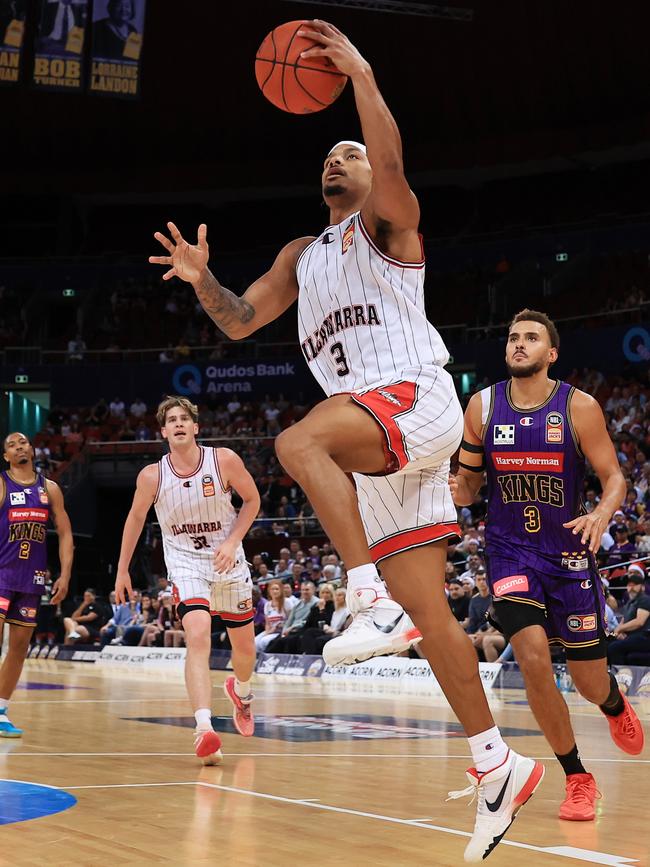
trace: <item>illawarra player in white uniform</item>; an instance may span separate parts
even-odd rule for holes
[[[348,608],[356,615],[351,627],[324,647],[330,665],[402,650],[418,639],[450,703],[467,732],[475,764],[470,779],[481,790],[474,834],[464,855],[468,861],[480,860],[491,852],[539,781],[541,770],[535,762],[516,755],[505,745],[490,713],[479,676],[475,650],[448,607],[443,584],[448,539],[457,535],[456,511],[447,488],[449,460],[462,440],[462,414],[450,375],[444,369],[449,355],[436,329],[425,319],[423,291],[424,265],[418,203],[404,176],[400,135],[366,61],[344,35],[326,22],[312,21],[301,32],[321,45],[303,52],[303,57],[326,57],[351,79],[365,143],[341,141],[326,154],[322,175],[322,195],[330,210],[330,225],[317,237],[303,237],[286,245],[269,271],[248,288],[241,299],[222,286],[208,268],[207,226],[199,226],[197,245],[190,246],[170,222],[172,240],[155,233],[169,254],[149,260],[170,267],[163,277],[177,276],[191,283],[206,312],[228,336],[237,339],[250,335],[298,301],[299,335],[303,355],[328,396],[302,420],[277,436],[276,451],[285,469],[302,487],[348,569]],[[291,173],[291,150],[277,145],[274,155],[279,172]],[[388,594],[375,565],[380,562],[393,599]]]
[[[219,614],[226,625],[232,647],[232,664],[235,675],[227,678],[223,688],[233,704],[233,722],[242,736],[252,736],[254,728],[250,682],[256,658],[253,621],[252,584],[241,541],[258,513],[260,500],[254,481],[237,455],[227,448],[205,448],[196,443],[198,410],[186,397],[169,397],[159,405],[157,416],[163,438],[167,440],[170,452],[157,463],[146,466],[138,476],[132,507],[125,524],[115,586],[117,602],[123,602],[132,589],[128,568],[149,509],[154,505],[161,529],[167,570],[184,631],[187,649],[185,672],[186,687],[196,720],[195,751],[205,764],[217,764],[221,759],[221,742],[212,725],[209,659],[211,643],[211,614]],[[235,489],[244,502],[238,515],[231,503],[231,489]]]

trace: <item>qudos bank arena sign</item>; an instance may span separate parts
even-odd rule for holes
[[[204,365],[184,364],[177,367],[172,374],[172,388],[174,393],[190,397],[240,394],[253,396],[256,392],[261,394],[278,390],[292,390],[311,386],[311,377],[303,368],[302,362],[293,360],[283,360],[270,363],[259,361],[251,362],[216,363]]]
[[[640,326],[636,326],[628,329],[624,334],[622,346],[624,356],[630,362],[635,363],[648,362],[650,359],[650,332],[644,327]]]

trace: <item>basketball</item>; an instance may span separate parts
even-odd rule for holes
[[[265,37],[257,52],[255,63],[255,71],[257,82],[264,96],[274,105],[284,111],[295,114],[313,113],[324,109],[337,99],[347,82],[347,76],[340,72],[327,57],[301,59],[300,53],[318,44],[310,39],[296,35],[301,28],[310,26],[308,21],[298,20],[287,22],[278,26]]]

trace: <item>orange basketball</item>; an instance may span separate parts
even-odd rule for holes
[[[317,112],[327,107],[340,95],[347,81],[347,76],[340,72],[327,57],[301,59],[300,53],[317,44],[312,40],[296,35],[303,26],[309,26],[309,21],[298,20],[285,23],[277,27],[266,36],[258,50],[255,63],[255,71],[257,82],[265,97],[277,107],[287,112],[301,114]]]

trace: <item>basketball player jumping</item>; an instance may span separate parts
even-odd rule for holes
[[[424,254],[418,230],[420,207],[404,176],[400,132],[376,85],[370,65],[342,33],[323,21],[306,24],[303,34],[320,43],[302,57],[326,56],[351,79],[365,144],[343,140],[326,154],[322,172],[322,195],[330,210],[330,225],[317,237],[302,237],[283,247],[270,270],[238,297],[221,285],[208,268],[207,226],[198,227],[198,244],[190,247],[173,223],[167,224],[173,240],[155,233],[169,254],[148,261],[168,266],[164,279],[176,276],[191,283],[206,312],[231,339],[245,338],[284,312],[297,299],[301,350],[328,398],[276,438],[276,451],[287,472],[300,483],[348,569],[348,607],[356,616],[350,628],[325,646],[327,662],[334,664],[402,650],[422,636],[422,647],[452,707],[466,730],[476,766],[471,782],[479,788],[477,821],[464,858],[479,861],[499,842],[520,806],[531,796],[545,773],[542,765],[513,753],[504,743],[489,711],[472,645],[450,611],[444,591],[447,540],[460,532],[448,484],[449,461],[462,436],[462,413],[450,374],[443,369],[450,357],[439,334],[424,316]],[[391,592],[391,600],[375,566],[379,561]]]
[[[158,406],[157,419],[170,452],[157,463],[146,466],[138,476],[132,506],[125,524],[115,586],[117,602],[124,602],[132,590],[129,565],[149,509],[153,504],[161,528],[166,567],[184,632],[186,645],[185,683],[196,721],[195,752],[205,765],[218,764],[222,759],[220,738],[212,727],[209,657],[211,646],[211,612],[220,614],[227,628],[231,644],[234,675],[226,679],[223,689],[233,705],[233,721],[239,733],[246,737],[254,735],[254,721],[251,707],[252,695],[250,682],[256,658],[253,623],[252,584],[241,541],[259,512],[260,499],[255,483],[239,457],[228,448],[206,448],[196,444],[198,409],[187,398],[171,396]],[[231,503],[231,489],[236,490],[243,502],[238,515]]]
[[[549,367],[558,358],[559,338],[556,328],[545,314],[524,309],[512,321],[506,347],[506,365],[511,378],[474,395],[468,405],[458,474],[449,481],[457,505],[470,505],[483,482],[483,470],[487,470],[488,502],[486,549],[489,559],[489,581],[494,601],[495,619],[511,643],[525,681],[530,707],[566,774],[566,797],[560,808],[559,818],[578,821],[594,819],[597,790],[593,776],[585,771],[579,756],[567,706],[555,684],[548,643],[565,647],[568,667],[578,692],[604,712],[615,744],[630,755],[641,753],[645,734],[635,713],[607,668],[603,589],[593,557],[615,509],[623,502],[626,487],[601,409],[593,397],[548,376]],[[603,490],[599,505],[587,515],[582,507],[586,458],[598,476]]]
[[[20,737],[24,732],[8,720],[8,705],[19,679],[37,617],[47,570],[46,532],[49,519],[53,518],[59,541],[60,576],[53,585],[51,603],[57,606],[67,595],[73,559],[73,537],[61,490],[56,483],[35,472],[33,466],[34,449],[24,434],[15,431],[4,439],[4,458],[10,468],[0,474],[0,645],[2,629],[5,623],[10,624],[9,649],[0,669],[0,737]]]

